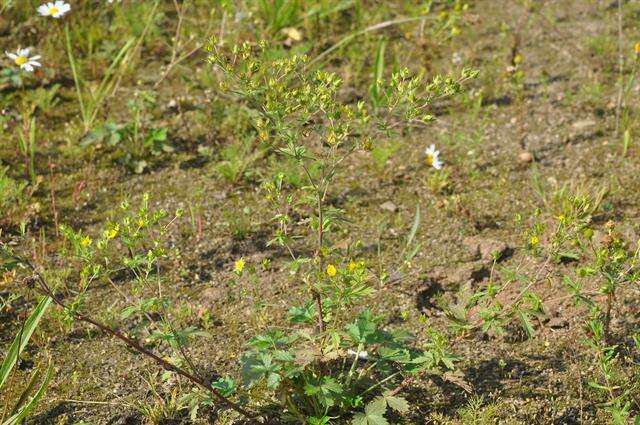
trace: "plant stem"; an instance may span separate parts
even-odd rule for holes
[[[354,359],[351,366],[347,377],[346,384],[347,388],[351,383],[352,377],[355,371],[360,354],[364,348],[362,343],[361,342],[358,346],[358,347],[354,356]]]
[[[360,392],[360,396],[362,396],[377,388],[381,386],[386,382],[392,379],[401,374],[400,370],[390,375],[382,380],[371,386],[361,393]]]
[[[316,256],[318,259],[320,273],[323,273],[323,258],[322,254],[323,240],[323,214],[322,195],[321,191],[317,191],[318,222],[318,231]],[[318,313],[318,326],[320,333],[324,332],[325,329],[321,295],[315,288],[312,291]]]
[[[607,295],[607,301],[605,317],[604,322],[604,328],[603,335],[605,344],[609,344],[610,336],[610,325],[612,310],[613,303],[615,299],[615,294],[613,288]]]
[[[615,136],[617,139],[620,129],[621,111],[622,107],[624,84],[623,77],[624,66],[623,43],[623,21],[622,0],[617,0],[617,21],[618,43],[618,90],[616,103],[615,124]]]
[[[70,34],[68,25],[65,26],[66,44],[68,57],[76,90],[76,92],[80,109],[80,114],[82,119],[85,132],[90,129],[90,124],[88,114],[84,102],[81,86],[81,84],[77,70],[75,60],[72,51]]]
[[[310,183],[316,192],[317,202],[318,225],[317,240],[317,245],[315,255],[318,259],[319,274],[322,275],[324,269],[323,264],[322,250],[323,244],[323,224],[324,220],[323,215],[323,201],[324,193],[321,187],[315,183],[310,172],[304,163],[300,160],[300,164],[304,171]],[[324,317],[321,294],[314,288],[312,288],[312,294],[318,314],[318,328],[321,333],[325,331]]]
[[[168,371],[174,372],[195,384],[209,391],[223,404],[247,418],[253,421],[252,423],[259,423],[256,419],[257,415],[244,409],[243,407],[224,396],[207,381],[163,359],[149,350],[140,345],[136,340],[130,338],[121,332],[90,317],[76,311],[67,306],[51,289],[44,278],[30,261],[16,256],[15,259],[30,269],[34,274],[41,292],[50,297],[53,302],[74,316],[75,319],[90,324],[104,332],[120,340],[132,349],[154,360],[159,366]]]

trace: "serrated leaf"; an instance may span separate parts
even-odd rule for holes
[[[522,324],[523,329],[525,330],[529,339],[533,338],[535,332],[532,324],[526,312],[518,308],[516,311],[519,318]]]
[[[267,378],[267,386],[272,389],[276,389],[278,387],[281,380],[281,376],[279,374],[275,373],[270,373]]]
[[[368,403],[365,407],[365,412],[356,414],[352,421],[352,425],[389,425],[388,421],[384,417],[387,407],[387,403],[383,397],[377,397],[377,398]]]
[[[382,396],[389,407],[394,410],[401,413],[407,413],[409,410],[409,402],[405,398],[397,396],[392,396],[387,392]]]

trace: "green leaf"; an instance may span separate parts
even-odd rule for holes
[[[347,333],[356,343],[371,343],[376,341],[374,337],[377,329],[376,318],[372,317],[372,314],[370,310],[364,310],[358,317],[354,323],[348,324],[346,327]]]
[[[246,382],[250,386],[263,379],[266,381],[269,388],[275,389],[279,386],[282,376],[278,373],[281,369],[281,366],[273,362],[273,357],[269,354],[257,352],[249,352],[244,355],[242,360],[243,366],[243,375]]]
[[[421,217],[420,204],[416,205],[416,210],[412,227],[407,237],[406,247],[410,246],[416,234],[420,224]]]
[[[288,340],[283,332],[278,330],[270,331],[263,335],[258,335],[248,341],[248,344],[256,348],[261,349],[274,348],[283,346],[288,344]]]
[[[217,388],[224,397],[228,397],[232,395],[236,390],[236,383],[232,378],[228,377],[221,377],[216,381],[211,383],[212,387]]]
[[[267,386],[272,389],[276,389],[279,385],[281,381],[281,377],[279,374],[275,373],[270,373],[267,378]]]
[[[307,418],[309,425],[329,425],[330,423],[331,417],[327,416],[324,416],[320,417],[311,417]]]
[[[20,352],[22,352],[50,304],[53,299],[46,297],[41,300],[37,306],[27,319],[25,323],[14,339],[0,368],[0,388],[4,385],[19,356]]]
[[[356,414],[352,421],[352,425],[389,425],[388,421],[384,417],[385,411],[386,413],[387,404],[384,398],[378,397],[365,406],[365,412]]]
[[[306,395],[316,398],[321,404],[327,408],[330,408],[336,404],[336,398],[343,393],[342,385],[333,378],[325,375],[322,379],[318,380],[315,379],[306,384],[304,388]]]
[[[315,306],[313,301],[308,301],[304,306],[300,307],[292,307],[288,313],[290,321],[295,324],[304,323],[309,323],[315,321],[316,311]]]
[[[382,396],[389,407],[394,410],[400,413],[407,413],[409,410],[409,404],[407,400],[403,397],[393,396],[388,393],[390,392],[385,392]]]
[[[378,348],[377,353],[381,360],[391,362],[399,362],[401,363],[410,361],[410,354],[408,350],[404,348],[396,347],[392,347],[382,346]]]
[[[371,98],[375,106],[378,107],[381,102],[381,96],[380,89],[382,85],[383,81],[384,69],[384,55],[386,46],[386,42],[382,40],[379,45],[376,55],[375,62],[374,75],[374,79],[369,89]]]
[[[16,425],[22,422],[29,414],[42,397],[53,375],[53,366],[50,362],[46,372],[45,377],[38,390],[30,400],[21,407],[17,406],[18,410],[13,416],[3,423],[3,425]],[[39,374],[37,372],[32,378],[32,383],[29,384],[28,388],[31,388]]]
[[[523,328],[526,332],[529,339],[533,338],[535,332],[532,324],[526,312],[519,308],[516,308],[516,312],[522,324]]]

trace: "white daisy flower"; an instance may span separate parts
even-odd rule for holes
[[[38,7],[38,13],[42,16],[50,16],[57,19],[61,17],[65,14],[71,10],[71,6],[67,3],[63,1],[58,0],[54,2],[49,2]]]
[[[23,70],[28,72],[32,72],[35,67],[40,67],[41,63],[37,61],[42,56],[38,55],[29,57],[30,48],[25,48],[23,49],[19,49],[14,53],[8,52],[4,52],[8,57],[13,60],[15,64]]]
[[[436,169],[442,169],[443,163],[439,158],[440,152],[436,149],[434,144],[431,144],[425,151],[426,156],[425,161],[428,166],[431,166]]]

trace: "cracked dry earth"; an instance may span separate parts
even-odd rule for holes
[[[424,314],[433,327],[444,328],[445,322],[438,298],[455,302],[458,290],[465,285],[478,288],[492,278],[500,280],[499,268],[510,267],[533,275],[541,269],[545,277],[534,288],[547,300],[547,318],[537,324],[538,337],[528,340],[515,328],[502,337],[475,335],[455,340],[452,347],[462,360],[456,374],[419,383],[408,395],[413,410],[398,423],[461,423],[459,412],[473,396],[483,396],[486,409],[495,409],[490,423],[519,424],[605,424],[609,420],[589,395],[587,380],[595,365],[582,343],[584,312],[572,304],[558,281],[571,265],[542,264],[522,251],[522,229],[513,218],[520,213],[527,224],[537,208],[545,209],[552,194],[563,186],[591,189],[608,187],[607,207],[593,218],[597,229],[610,219],[619,223],[631,239],[637,240],[640,188],[637,144],[632,144],[624,159],[621,155],[621,143],[615,134],[617,40],[615,1],[562,0],[541,2],[528,13],[517,0],[474,1],[469,26],[438,62],[444,70],[454,54],[481,71],[471,90],[484,96],[479,107],[457,101],[442,108],[433,127],[409,133],[384,173],[373,169],[366,154],[354,158],[338,179],[333,203],[345,209],[355,226],[348,238],[363,239],[363,256],[373,263],[392,268],[419,203],[422,219],[416,238],[422,244],[409,272],[393,274],[387,283],[373,283],[378,291],[370,307],[386,314],[391,327],[402,321],[421,339],[425,337],[419,317]],[[113,208],[114,194],[150,193],[153,203],[168,210],[198,202],[203,213],[202,239],[186,233],[172,236],[183,254],[170,265],[169,296],[195,310],[209,308],[213,317],[212,339],[191,349],[196,362],[213,375],[237,370],[238,354],[257,328],[282,324],[291,300],[304,300],[307,292],[296,278],[282,278],[286,257],[276,249],[265,247],[270,236],[269,211],[252,184],[233,187],[214,176],[212,163],[196,161],[198,155],[187,150],[176,154],[178,166],[165,166],[141,176],[131,176],[118,169],[98,170],[89,162],[60,183],[60,215],[73,216],[73,226],[97,230],[102,212]],[[135,399],[155,401],[146,381],[157,379],[156,368],[102,334],[81,327],[70,335],[55,333],[52,325],[46,325],[50,355],[56,360],[56,376],[32,424],[102,423],[120,424],[145,422],[133,403]],[[234,260],[241,256],[254,263],[269,257],[274,265],[260,280],[260,302],[268,307],[254,314],[255,296],[237,297],[241,289],[227,286]],[[433,191],[432,173],[415,160],[429,143],[436,143],[442,152],[448,177],[445,189]],[[625,338],[638,323],[637,292],[620,293],[619,312],[612,326],[615,334]],[[247,237],[238,241],[229,231],[230,211],[236,211],[248,206],[254,221]],[[637,36],[638,4],[625,2],[625,48],[630,51]],[[119,306],[110,287],[97,287],[93,292],[92,310]],[[522,57],[523,89],[511,85],[508,69],[514,49]],[[71,190],[81,177],[89,183],[78,206],[72,202]],[[635,85],[626,101],[635,113],[638,89]],[[506,304],[523,289],[515,286],[504,295]],[[517,28],[518,40],[500,29],[504,25]],[[178,384],[169,382],[163,390],[168,394]],[[412,55],[419,55],[420,45],[412,44]],[[42,356],[36,352],[28,353],[37,362]],[[492,253],[502,253],[495,265]],[[189,423],[186,416],[175,422]]]

